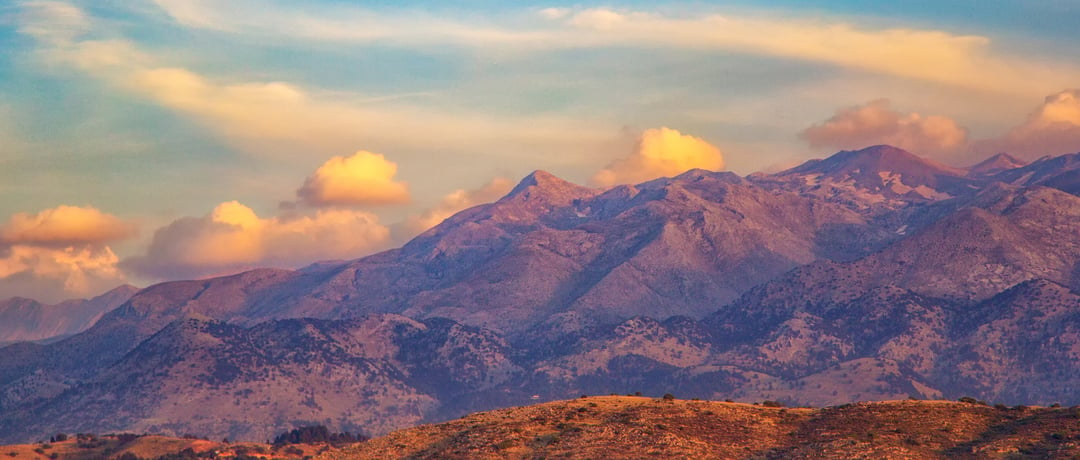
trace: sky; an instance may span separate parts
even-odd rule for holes
[[[531,170],[543,169],[572,182],[601,188],[669,176],[694,167],[739,172],[776,171],[844,149],[889,143],[944,163],[963,167],[1001,150],[1028,160],[1080,150],[1080,0],[671,2],[395,1],[33,0],[0,4],[0,298],[20,295],[46,301],[92,296],[116,286],[222,275],[261,266],[296,268],[321,260],[352,259],[397,246],[457,211],[499,198]]]

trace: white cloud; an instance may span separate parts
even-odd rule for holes
[[[593,178],[593,182],[601,186],[611,186],[616,184],[641,182],[656,178],[677,175],[687,170],[697,168],[712,170],[721,170],[724,165],[723,157],[719,149],[700,139],[666,127],[644,131],[639,139],[635,150],[627,157],[615,161],[599,172]]]
[[[925,116],[915,113],[903,113],[893,109],[888,99],[879,99],[863,105],[840,109],[830,119],[801,131],[800,136],[812,146],[845,149],[856,149],[878,144],[887,144],[925,155],[946,155],[960,153],[968,146],[967,131],[952,119],[938,115]]]

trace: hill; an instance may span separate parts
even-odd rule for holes
[[[406,429],[362,443],[323,453],[317,458],[327,460],[370,458],[455,459],[510,458],[889,458],[987,458],[1023,456],[1046,458],[1069,458],[1080,453],[1080,408],[1056,408],[990,407],[973,402],[919,401],[896,401],[852,404],[818,409],[772,407],[735,403],[614,396],[590,397],[474,414],[449,422]]]

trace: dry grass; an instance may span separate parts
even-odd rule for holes
[[[766,407],[746,404],[611,396],[584,398],[475,414],[450,422],[396,431],[387,436],[326,453],[318,458],[333,460],[349,458],[529,459],[550,458],[931,458],[1004,458],[1022,456],[1070,458],[1080,453],[1080,411],[1074,408],[1006,410],[974,404],[938,401],[899,401],[857,404],[821,409]]]

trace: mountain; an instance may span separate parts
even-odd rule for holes
[[[14,440],[66,429],[94,431],[137,429],[255,439],[306,420],[375,434],[417,423],[447,420],[473,411],[586,394],[675,392],[688,397],[828,405],[864,400],[971,397],[1014,404],[1080,403],[1076,312],[1080,310],[1080,197],[1055,186],[1075,172],[1073,155],[1047,159],[994,173],[949,168],[896,148],[879,146],[837,154],[777,174],[740,177],[731,173],[692,170],[678,176],[600,190],[578,186],[541,171],[529,175],[502,199],[462,211],[399,248],[356,260],[317,264],[298,270],[259,269],[220,278],[164,283],[140,290],[85,331],[49,344],[17,343],[0,349],[0,438]]]
[[[192,319],[174,321],[143,342],[109,368],[52,397],[35,400],[18,413],[0,415],[0,439],[42,439],[56,432],[118,432],[182,434],[197,433],[216,438],[262,440],[304,424],[328,424],[348,431],[375,434],[445,416],[437,413],[440,400],[466,399],[476,402],[480,394],[522,372],[505,356],[507,345],[489,332],[444,321],[420,322],[396,315],[377,315],[353,320],[275,320],[247,328],[220,322]]]
[[[0,346],[21,341],[38,341],[57,338],[81,332],[91,326],[107,312],[119,306],[130,298],[138,289],[128,284],[113,289],[101,295],[91,299],[68,300],[55,305],[46,305],[31,299],[17,297],[0,301]]]
[[[993,176],[994,180],[1022,186],[1041,185],[1058,189],[1074,195],[1080,195],[1080,153],[1053,157],[1043,157],[1030,164],[1023,167],[1003,171]]]
[[[329,460],[352,458],[667,458],[931,458],[1003,457],[1064,458],[1080,453],[1076,441],[1080,436],[1075,409],[1015,408],[993,408],[975,403],[906,401],[848,405],[818,409],[769,407],[708,401],[600,396],[473,414],[459,420],[398,431],[384,437],[327,452],[318,458]]]
[[[984,177],[991,176],[1006,171],[1022,167],[1029,164],[1006,153],[1001,152],[968,168],[967,175],[970,177]]]
[[[866,215],[875,216],[915,204],[942,200],[967,193],[974,185],[971,180],[966,178],[966,171],[944,165],[892,146],[878,145],[855,151],[842,151],[822,160],[811,160],[797,167],[771,175],[755,175],[750,178],[766,187],[793,191],[844,205]]]

